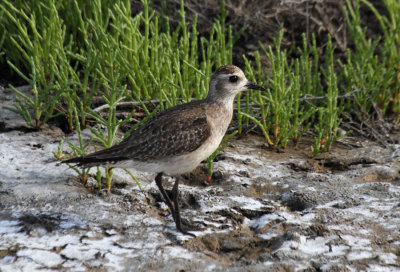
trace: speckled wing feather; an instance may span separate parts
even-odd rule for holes
[[[75,158],[65,161],[68,163],[77,163],[78,165],[87,167],[126,160],[135,160],[145,162],[159,160],[164,158],[186,154],[195,150],[210,136],[211,132],[204,109],[200,101],[195,101],[190,103],[184,104],[171,108],[156,115],[134,131],[129,137],[120,143],[108,149],[96,152],[83,157]]]

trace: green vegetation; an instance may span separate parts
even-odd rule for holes
[[[208,37],[200,37],[197,31],[197,17],[190,23],[186,22],[183,0],[181,0],[180,21],[176,29],[171,29],[168,17],[154,13],[148,0],[142,0],[144,11],[132,17],[130,0],[105,1],[59,0],[12,1],[5,0],[0,3],[0,61],[7,62],[12,69],[33,88],[29,94],[21,92],[11,86],[17,95],[17,103],[10,110],[19,113],[31,128],[40,129],[43,124],[57,117],[66,120],[69,132],[76,130],[79,136],[79,145],[68,143],[73,152],[69,156],[85,155],[89,145],[95,143],[108,148],[118,141],[116,134],[121,126],[132,121],[137,113],[142,113],[146,116],[136,122],[123,138],[158,111],[195,99],[204,98],[208,91],[208,80],[213,70],[221,65],[232,63],[232,48],[245,28],[234,34],[231,26],[226,25],[227,12],[221,0],[221,15],[215,20]],[[345,111],[364,120],[378,108],[384,116],[395,116],[396,122],[400,121],[399,81],[400,59],[400,3],[396,0],[384,0],[388,13],[387,17],[378,13],[368,0],[346,1],[345,14],[354,46],[352,50],[348,49],[346,61],[334,59],[334,49],[330,36],[324,48],[318,48],[314,36],[310,43],[303,35],[303,43],[289,52],[281,48],[283,28],[272,45],[254,53],[254,61],[244,57],[246,76],[270,89],[268,93],[248,92],[237,96],[237,116],[238,130],[226,138],[242,132],[243,126],[253,123],[259,127],[269,146],[284,148],[291,141],[296,145],[306,131],[314,134],[314,142],[310,149],[314,156],[330,149],[333,142],[344,135],[337,134]],[[367,6],[378,20],[384,36],[374,42],[366,37],[366,30],[362,26],[359,12],[361,4]],[[117,118],[117,109],[124,102],[135,102],[130,114],[122,119]],[[82,139],[81,130],[88,127],[94,136],[86,143]],[[110,189],[113,172],[111,168],[105,168],[106,184]],[[226,146],[225,142],[208,160],[209,172],[211,177],[213,157]],[[85,183],[89,169],[82,170],[72,166]],[[261,55],[265,55],[271,66],[265,68],[261,63]],[[54,156],[58,159],[63,159],[62,144]],[[97,178],[101,188],[101,171],[97,168]],[[297,58],[289,58],[293,51],[299,52]],[[156,106],[148,100],[157,101]],[[94,109],[100,102],[101,108]]]
[[[253,95],[252,100],[261,109],[261,121],[251,115],[257,114],[242,113],[245,117],[250,119],[259,126],[268,142],[273,147],[285,147],[290,139],[295,145],[312,124],[316,135],[311,150],[315,156],[328,149],[337,137],[337,130],[341,121],[339,117],[342,110],[338,105],[338,96],[337,77],[334,71],[333,47],[330,35],[324,52],[325,56],[325,65],[320,65],[314,35],[311,49],[307,47],[307,40],[303,34],[303,47],[298,49],[301,53],[300,58],[289,60],[286,50],[281,50],[280,45],[283,34],[282,29],[274,44],[274,49],[271,45],[267,50],[260,45],[264,53],[271,62],[271,76],[264,75],[265,81],[269,81],[270,93],[264,96],[260,94]],[[307,104],[300,101],[300,97],[305,95],[320,96],[326,96],[323,103],[311,102]],[[255,60],[258,68],[256,72],[259,78],[263,77],[259,56],[257,53]],[[247,60],[247,69],[252,69]],[[270,122],[265,121],[271,115]]]
[[[397,124],[400,120],[400,71],[400,2],[395,0],[383,0],[390,17],[381,16],[368,0],[357,0],[354,7],[350,1],[346,0],[345,13],[349,29],[354,45],[354,50],[347,49],[347,60],[344,64],[340,59],[335,60],[333,56],[334,50],[330,35],[324,48],[317,48],[314,35],[312,38],[311,47],[307,47],[307,42],[304,34],[302,47],[297,49],[300,55],[298,58],[289,58],[288,53],[280,48],[283,30],[281,30],[273,45],[265,49],[260,43],[261,51],[271,63],[271,69],[266,69],[261,65],[260,54],[256,51],[254,66],[243,55],[246,65],[246,72],[252,80],[260,80],[267,83],[271,93],[265,95],[257,92],[247,94],[245,99],[238,102],[239,124],[253,122],[260,128],[269,145],[273,147],[285,147],[290,139],[296,144],[304,133],[311,128],[314,133],[314,143],[310,148],[314,156],[330,149],[333,142],[344,136],[338,133],[338,129],[342,121],[344,112],[357,116],[361,121],[369,118],[379,110],[382,116],[394,116]],[[366,28],[362,28],[360,16],[360,3],[365,4],[377,18],[384,34],[382,40],[372,41],[366,37]],[[339,90],[342,95],[344,99],[340,99]]]
[[[372,4],[366,0],[362,0],[356,1],[354,8],[349,0],[346,0],[346,6],[345,13],[349,28],[350,34],[354,43],[355,48],[352,53],[349,49],[347,55],[347,61],[344,63],[339,62],[342,72],[341,76],[344,80],[344,84],[340,86],[345,94],[357,88],[361,88],[363,90],[355,95],[355,101],[347,101],[346,106],[346,111],[350,111],[355,107],[361,114],[362,119],[367,118],[374,104],[381,110],[383,116],[388,112],[396,114],[396,122],[400,121],[399,79],[400,75],[400,2],[396,0],[383,0],[388,12],[389,17],[384,16],[379,14]],[[379,21],[384,36],[375,41],[368,39],[366,33],[367,29],[363,28],[361,24],[360,13],[360,3],[365,4],[373,13]]]

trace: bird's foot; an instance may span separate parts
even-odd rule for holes
[[[197,229],[193,228],[193,225],[189,224],[188,224],[187,220],[183,220],[179,223],[175,221],[176,226],[177,230],[186,235],[193,236],[191,237],[196,237],[196,235],[188,231],[192,231]],[[186,223],[183,223],[184,222]]]

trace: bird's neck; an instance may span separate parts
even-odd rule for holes
[[[217,119],[220,120],[221,124],[223,123],[227,126],[228,126],[232,118],[233,114],[233,104],[235,96],[232,97],[226,97],[218,99],[219,98],[211,97],[213,98],[207,97],[205,100],[206,104],[210,106],[208,113],[208,115],[212,116],[213,119]]]
[[[233,112],[233,103],[236,95],[222,96],[210,95],[205,98],[205,101],[211,104],[213,104],[219,107],[222,107],[228,111]]]

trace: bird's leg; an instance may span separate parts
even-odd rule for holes
[[[174,211],[175,215],[173,215],[173,216],[177,229],[181,232],[185,234],[192,235],[190,236],[197,237],[193,234],[188,232],[182,228],[182,224],[180,214],[178,199],[179,195],[179,189],[178,191],[179,182],[179,178],[177,177],[176,176],[175,181],[172,191],[172,197],[174,205]]]
[[[179,182],[179,178],[177,177],[176,176],[175,181],[172,191],[172,196],[174,207],[174,212],[175,214],[173,216],[176,226],[179,231],[183,232],[180,214],[178,199],[179,194],[178,190]]]
[[[173,203],[171,200],[165,190],[162,184],[162,179],[163,173],[158,173],[155,178],[156,185],[157,185],[165,201],[165,202],[169,208],[173,218],[176,225],[176,228],[181,232],[192,236],[194,237],[196,236],[190,233],[189,233],[182,228],[182,226],[179,208],[178,197],[179,196],[178,191],[179,180],[180,179],[176,178],[172,191],[172,195]]]
[[[162,183],[162,179],[163,173],[161,172],[156,175],[155,180],[157,186],[163,197],[165,201],[165,202],[169,208],[174,219],[175,222],[175,210],[173,205],[168,195],[163,187]]]

